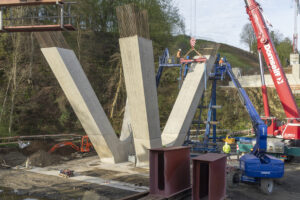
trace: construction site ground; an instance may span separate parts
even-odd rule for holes
[[[68,155],[63,156],[58,154],[50,155],[43,151],[39,151],[28,156],[16,150],[5,151],[0,152],[0,159],[12,168],[1,167],[0,172],[0,199],[7,199],[11,200],[28,198],[41,200],[56,199],[81,199],[88,200],[99,199],[103,200],[110,199],[120,199],[135,194],[144,192],[149,190],[149,169],[135,168],[134,164],[129,162],[115,165],[101,163],[98,157],[95,153],[91,153],[85,156],[70,151]],[[264,200],[300,199],[300,191],[299,189],[300,181],[299,177],[300,173],[300,159],[296,159],[291,163],[285,164],[285,176],[281,179],[276,181],[275,189],[272,195],[267,196],[261,193],[256,185],[241,184],[237,187],[227,187],[227,199],[238,200],[242,199],[251,200],[266,199]],[[60,169],[67,169],[74,170],[74,177],[66,178],[59,176]],[[238,162],[235,155],[228,159],[228,166],[237,166]],[[29,164],[29,168],[25,168],[27,157],[31,158],[33,162]],[[191,199],[191,196],[179,198],[177,199]],[[38,162],[38,159],[43,160]]]

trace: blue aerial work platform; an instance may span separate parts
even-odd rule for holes
[[[267,193],[271,193],[273,190],[273,186],[274,184],[273,179],[282,177],[284,173],[284,162],[272,156],[266,154],[267,146],[267,125],[261,119],[259,115],[248,96],[246,92],[242,87],[232,71],[231,65],[227,62],[225,57],[226,74],[228,74],[233,83],[237,89],[241,100],[247,111],[251,119],[252,124],[256,137],[256,143],[253,149],[250,153],[243,156],[240,159],[241,181],[244,182],[251,182],[259,184],[263,192]]]
[[[213,73],[209,73],[209,79],[212,80],[211,97],[209,105],[207,107],[203,106],[203,101],[204,97],[201,98],[200,107],[200,113],[198,121],[198,127],[197,131],[199,135],[200,124],[206,124],[205,128],[204,141],[200,142],[199,140],[195,141],[190,139],[190,134],[188,134],[185,144],[191,146],[193,150],[205,151],[207,152],[218,151],[216,143],[216,108],[217,110],[216,101],[216,86],[217,80],[224,80],[226,73],[234,84],[238,91],[240,99],[245,107],[250,117],[256,137],[256,143],[251,153],[245,155],[240,158],[240,168],[241,174],[240,181],[245,182],[258,183],[264,193],[272,193],[274,184],[273,179],[282,177],[284,173],[284,162],[266,153],[267,143],[267,125],[261,119],[246,92],[242,87],[232,71],[230,63],[224,58],[222,64],[219,64],[220,57],[218,54]],[[183,72],[182,64],[176,64],[170,60],[168,49],[166,49],[163,56],[160,59],[160,63],[156,79],[158,87],[164,67],[180,67],[180,79]],[[201,120],[202,108],[208,108],[206,123]],[[186,73],[184,75],[188,72],[188,63],[186,63]],[[213,131],[211,138],[210,134],[211,127]],[[212,139],[212,144],[211,146],[210,139]]]

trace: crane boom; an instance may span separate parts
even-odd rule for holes
[[[290,87],[287,79],[283,70],[282,66],[271,38],[260,8],[259,4],[254,0],[245,0],[247,12],[249,16],[255,33],[257,38],[258,48],[262,52],[266,62],[272,78],[280,100],[285,112],[287,118],[292,119],[297,119],[300,117],[298,108]]]

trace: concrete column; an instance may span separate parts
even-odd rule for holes
[[[299,80],[300,78],[300,71],[299,67],[300,69],[299,58],[299,54],[290,54],[290,63],[292,66],[292,71],[293,77],[297,80]]]
[[[206,56],[208,59],[206,63],[202,63],[192,64],[180,91],[167,122],[162,134],[162,139],[163,145],[170,146],[178,146],[182,145],[184,141],[197,109],[200,100],[205,88],[205,65],[206,67],[207,76],[213,68],[216,58],[215,54],[211,56]]]
[[[120,141],[124,141],[130,144],[129,147],[129,154],[133,155],[134,154],[135,154],[134,146],[133,141],[133,133],[132,128],[130,115],[129,110],[128,100],[126,100],[126,104],[124,114],[122,126],[120,138]]]
[[[128,157],[128,148],[129,144],[125,142],[120,142],[115,133],[101,105],[76,56],[74,52],[71,50],[53,47],[51,48],[43,48],[41,49],[46,59],[64,92],[77,116],[90,139],[102,162],[114,163],[127,161]]]
[[[158,107],[157,90],[156,92],[155,75],[152,41],[136,36],[131,37],[126,37],[119,40],[124,73],[127,93],[128,103],[133,133],[134,143],[137,160],[137,166],[149,166],[149,156],[148,149],[160,147],[162,146],[161,139],[160,125]]]

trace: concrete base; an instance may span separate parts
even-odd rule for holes
[[[54,48],[43,48],[41,49],[45,57],[64,92],[76,114],[86,132],[90,139],[102,162],[114,163],[127,161],[130,142],[128,141],[120,142],[115,133],[105,113],[80,64],[74,52],[70,50],[53,47]]]
[[[299,54],[290,54],[290,63],[292,66],[292,73],[295,79],[300,81],[300,69],[299,58]]]
[[[191,68],[188,73],[180,91],[177,98],[167,122],[162,134],[162,139],[163,145],[170,146],[178,146],[182,145],[184,141],[197,109],[200,99],[204,91],[205,87],[205,66],[206,68],[207,80],[209,74],[213,68],[216,58],[215,54],[211,56],[205,56],[209,59],[206,63],[202,63],[192,64]]]
[[[292,74],[286,74],[286,77],[288,81],[293,93],[299,93],[300,81],[300,69],[299,58],[299,54],[291,54],[290,57],[290,63],[292,66]],[[243,88],[252,87],[261,87],[261,79],[260,75],[252,75],[248,76],[242,76],[238,77],[238,79]],[[268,75],[265,75],[265,82],[267,87],[275,87],[274,84],[273,80],[270,74],[266,74]],[[229,82],[229,86],[231,87],[235,87],[232,82]]]
[[[157,93],[155,81],[155,72],[153,50],[152,43],[151,41],[137,36],[122,38],[119,40],[124,73],[127,93],[128,103],[133,133],[134,143],[137,160],[137,166],[149,166],[149,156],[148,149],[153,148],[157,148],[162,146],[161,139],[160,123],[159,118]]]
[[[123,120],[122,127],[121,131],[120,140],[121,141],[128,143],[129,143],[128,150],[129,155],[133,155],[135,154],[133,138],[133,133],[132,128],[130,115],[129,110],[128,100],[127,99],[126,103]]]

